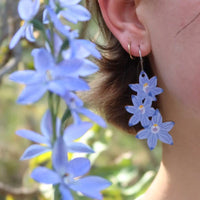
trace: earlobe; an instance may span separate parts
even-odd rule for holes
[[[142,53],[142,56],[145,56],[149,54],[151,50],[150,39],[148,31],[143,24],[139,19],[139,17],[137,13],[137,10],[140,5],[137,0],[98,0],[101,11],[106,24],[115,37],[117,38],[123,47],[127,52],[129,52],[128,45],[131,45],[131,51],[132,55],[138,57],[139,55],[139,50],[138,52],[139,47],[139,45]]]

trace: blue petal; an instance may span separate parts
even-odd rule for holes
[[[133,106],[126,106],[125,108],[127,112],[132,113],[132,114],[136,113],[137,109]]]
[[[50,81],[48,84],[48,90],[51,91],[51,92],[56,94],[60,96],[64,96],[67,91],[66,87],[64,86],[66,85],[61,85],[60,83],[62,82],[59,80],[57,81]]]
[[[30,159],[34,157],[38,156],[49,151],[50,151],[50,149],[44,146],[39,145],[35,144],[33,145],[32,145],[26,149],[24,153],[20,159],[21,160],[25,160]]]
[[[82,1],[80,0],[74,0],[68,1],[64,0],[60,0],[60,5],[63,7],[65,7],[78,4],[78,3]]]
[[[26,28],[25,32],[25,36],[27,40],[31,42],[35,42],[35,38],[33,34],[33,29],[34,31],[33,24],[29,24]]]
[[[54,72],[56,75],[57,76],[64,75],[68,76],[77,72],[80,68],[83,63],[83,61],[79,59],[72,59],[68,60],[65,60],[59,63],[57,66],[56,70],[54,70]]]
[[[156,109],[155,113],[156,114],[152,116],[152,120],[153,124],[159,124],[159,126],[162,122],[162,118],[161,114],[158,109]]]
[[[148,147],[149,145],[150,150],[152,150],[156,147],[158,138],[158,134],[152,134],[148,137],[147,141]]]
[[[40,144],[44,144],[49,145],[49,143],[45,137],[33,131],[27,130],[18,130],[16,133],[17,135],[27,139],[29,140]]]
[[[65,129],[64,134],[63,136],[65,141],[67,144],[83,136],[92,126],[92,124],[88,122],[84,122],[78,125],[75,125],[73,124],[69,126]]]
[[[142,99],[138,96],[132,95],[131,98],[134,106],[139,107],[141,104],[142,106]]]
[[[55,62],[51,54],[45,49],[43,48],[39,48],[41,49],[35,49],[32,51],[32,55],[34,58],[34,65],[36,70],[40,72],[46,72],[46,71],[51,69],[53,66],[54,68]]]
[[[137,92],[141,90],[141,86],[138,84],[129,84],[129,86],[133,91]]]
[[[155,87],[157,86],[157,77],[155,76],[151,78],[149,82],[149,85]]]
[[[62,137],[59,137],[55,143],[54,145],[52,157],[53,165],[54,168],[59,175],[62,176],[66,173],[66,169],[68,162],[67,150],[66,146]]]
[[[155,109],[153,108],[147,108],[149,109],[146,108],[145,112],[146,116],[150,116],[149,117],[154,115],[155,113]]]
[[[59,13],[61,15],[70,22],[75,23],[75,24],[79,21],[86,21],[90,19],[91,17],[91,15],[87,9],[80,5],[75,5],[73,6],[69,6],[64,10]]]
[[[17,101],[17,103],[22,104],[31,104],[37,101],[44,95],[47,90],[47,89],[44,85],[43,87],[40,85],[28,85],[22,92],[19,97]]]
[[[44,115],[41,122],[41,126],[40,126],[42,134],[43,134],[47,139],[48,137],[50,142],[53,134],[52,123],[52,119],[51,114],[49,110],[47,110]]]
[[[12,49],[13,49],[20,40],[22,38],[25,36],[25,31],[26,27],[24,24],[15,34],[12,39],[9,45],[9,48]]]
[[[29,83],[31,78],[35,75],[36,72],[32,70],[25,70],[21,71],[17,71],[12,73],[9,77],[9,79],[15,82],[21,83],[23,84],[27,84]]]
[[[79,180],[73,184],[69,185],[69,187],[73,190],[78,191],[91,198],[97,199],[99,200],[103,199],[102,195],[100,193],[101,190],[103,190],[111,185],[112,184],[108,181],[102,178],[95,176],[89,176],[84,178],[83,178]]]
[[[87,109],[82,107],[83,108],[78,109],[78,113],[79,112],[95,122],[101,126],[101,127],[106,128],[106,124],[104,120],[102,118],[91,111]]]
[[[57,17],[57,16],[53,10],[49,7],[47,6],[46,8],[48,12],[55,27],[60,33],[67,37],[69,37],[69,31],[66,27],[66,26],[63,25]]]
[[[67,186],[66,188],[64,184],[60,184],[59,189],[61,193],[62,197],[62,200],[74,200],[74,199],[69,189],[68,188]]]
[[[84,175],[89,172],[90,168],[91,168],[90,161],[86,158],[76,158],[72,160],[71,160],[68,165],[67,167],[67,171],[66,169],[67,173],[74,175],[73,176],[73,178],[79,177]]]
[[[48,24],[49,22],[48,16],[48,12],[47,9],[44,9],[43,14],[43,24]]]
[[[89,57],[87,56],[91,55],[99,59],[101,58],[101,54],[99,52],[96,48],[96,45],[90,41],[81,39],[74,39],[76,40],[72,40],[70,44],[71,48],[71,53],[72,55],[70,56],[83,59],[84,58]]]
[[[37,13],[33,12],[34,6],[34,2],[31,0],[20,0],[18,6],[18,12],[21,18],[26,21],[30,21],[34,16]],[[34,1],[37,3],[39,0],[36,1],[36,0]]]
[[[142,86],[142,88],[144,84],[147,83],[149,84],[149,79],[147,75],[144,71],[141,71],[139,78],[139,82]]]
[[[145,115],[142,115],[141,120],[141,124],[144,128],[148,126],[149,126],[150,122],[150,121],[147,115],[143,114]]]
[[[173,145],[173,141],[172,137],[168,132],[164,131],[160,131],[158,135],[160,141],[161,141],[167,144]]]
[[[87,145],[82,143],[76,142],[72,142],[67,144],[68,150],[69,152],[73,153],[77,152],[84,153],[94,153],[93,149],[92,149]]]
[[[44,167],[36,167],[38,168],[34,169],[31,175],[32,178],[38,182],[48,184],[59,184],[61,181],[61,179],[57,173]]]
[[[154,96],[161,94],[163,91],[163,89],[158,87],[155,88],[154,87],[152,91],[151,89],[151,95]]]
[[[140,131],[139,131],[136,136],[137,139],[147,139],[150,135],[150,133],[148,129],[144,129]]]
[[[74,91],[83,91],[88,90],[90,89],[87,83],[85,83],[87,82],[81,79],[82,78],[67,77],[67,78],[63,80],[59,80],[56,82],[61,82],[58,84],[65,86],[67,90]]]
[[[92,62],[86,59],[82,60],[84,61],[82,65],[78,71],[78,74],[82,77],[88,76],[95,73],[99,70],[99,67]]]
[[[165,122],[160,125],[160,127],[163,127],[161,128],[168,132],[172,129],[175,124],[175,123],[171,121],[169,122]]]
[[[138,115],[134,115],[130,118],[129,122],[129,126],[133,126],[139,123],[140,119]]]

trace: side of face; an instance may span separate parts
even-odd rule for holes
[[[178,102],[200,116],[200,35],[200,0],[129,0],[99,0],[100,5],[105,21],[110,29],[120,42],[124,48],[128,52],[127,46],[131,42],[131,51],[134,56],[138,56],[138,45],[141,45],[142,57],[149,54],[153,69],[158,78],[160,86],[165,90]]]
[[[151,55],[152,65],[155,71],[162,83],[162,87],[166,88],[174,97],[178,101],[188,108],[192,110],[200,116],[200,44],[200,0],[159,0],[151,2],[146,0],[140,10],[138,10],[143,20],[148,28],[148,30],[150,37],[152,54]]]

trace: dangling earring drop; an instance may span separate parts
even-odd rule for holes
[[[134,115],[129,119],[129,126],[133,126],[140,123],[143,129],[137,133],[136,138],[141,139],[147,139],[148,147],[152,150],[156,147],[158,139],[163,142],[168,144],[173,145],[173,141],[172,137],[168,132],[173,128],[174,124],[172,121],[168,122],[163,122],[161,114],[158,108],[155,110],[152,106],[152,102],[157,100],[156,96],[162,93],[164,89],[157,87],[157,77],[155,76],[149,79],[147,75],[144,71],[143,60],[141,50],[139,46],[140,63],[141,71],[139,77],[139,83],[129,85],[130,88],[138,94],[131,96],[133,106],[126,106],[126,111]],[[132,57],[129,50],[130,58]]]

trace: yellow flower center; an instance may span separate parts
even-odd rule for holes
[[[25,22],[23,19],[20,23],[20,26],[23,26]]]

